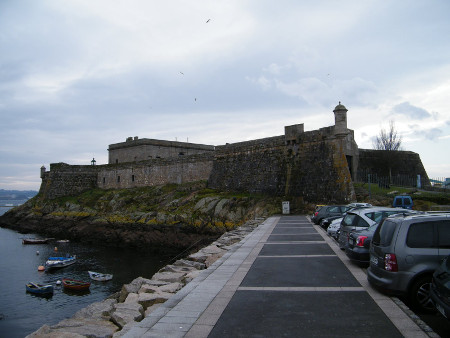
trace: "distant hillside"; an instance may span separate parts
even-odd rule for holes
[[[37,195],[38,191],[28,190],[24,191],[16,190],[8,190],[0,189],[0,199],[3,200],[24,200],[29,199]]]

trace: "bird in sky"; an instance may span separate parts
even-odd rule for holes
[[[206,23],[210,22],[210,20],[209,18],[206,22]]]
[[[180,74],[184,75],[184,73],[180,71]]]

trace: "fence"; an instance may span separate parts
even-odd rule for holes
[[[369,182],[377,185],[382,188],[389,188],[390,186],[417,187],[418,180],[417,176],[402,175],[382,176],[377,175],[365,170],[358,170],[358,181],[363,182]],[[439,178],[429,179],[431,186],[424,186],[422,181],[420,188],[428,190],[450,192],[450,178],[445,178],[441,177]]]
[[[392,184],[392,186],[415,187],[417,187],[417,176],[401,175],[392,175],[391,177],[387,176],[380,176],[376,174],[373,174],[367,171],[358,171],[358,180],[362,182],[368,182],[373,183],[378,185],[382,188],[389,188]]]

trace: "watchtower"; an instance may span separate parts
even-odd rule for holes
[[[343,106],[339,100],[339,104],[337,105],[333,111],[335,116],[335,127],[334,132],[336,136],[337,137],[344,136],[348,134],[347,123],[347,111],[348,111],[344,105]]]

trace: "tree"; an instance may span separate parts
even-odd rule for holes
[[[392,167],[395,167],[397,165],[398,155],[397,151],[401,150],[402,137],[398,135],[397,131],[395,128],[395,124],[393,120],[389,120],[389,130],[387,131],[384,129],[381,130],[379,136],[377,136],[373,142],[374,149],[383,151],[382,154],[382,162],[384,162],[380,164],[380,168],[386,166],[388,171],[389,177],[389,184],[392,184]]]
[[[378,150],[382,150],[393,151],[401,150],[402,137],[398,135],[397,131],[395,128],[395,124],[393,120],[389,120],[389,125],[390,127],[388,132],[384,129],[381,130],[379,136],[377,136],[373,142],[374,149]]]

